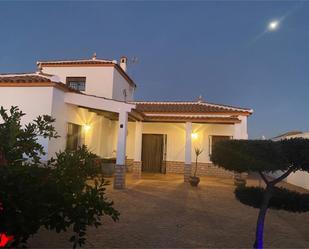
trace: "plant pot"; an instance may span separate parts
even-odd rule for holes
[[[190,176],[189,181],[191,186],[196,187],[197,187],[200,181],[200,178],[198,178],[200,177]]]

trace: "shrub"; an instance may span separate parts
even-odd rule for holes
[[[284,210],[292,212],[305,212],[309,211],[309,193],[300,193],[283,188],[274,187],[272,196],[269,202],[269,208],[273,209]],[[266,189],[259,187],[239,187],[235,189],[235,196],[237,200],[246,205],[256,208],[260,208],[262,204],[263,198]]]
[[[269,206],[279,209],[284,209],[289,211],[298,212],[308,211],[307,196],[286,190],[279,190],[274,186],[292,173],[292,172],[301,171],[309,172],[309,139],[296,138],[277,141],[265,140],[231,140],[221,141],[215,144],[212,152],[211,159],[214,163],[223,168],[228,170],[232,170],[236,172],[257,172],[266,184],[265,190],[255,188],[237,189],[235,193],[237,198],[244,203],[256,207],[260,208],[257,221],[254,248],[263,248],[263,240],[265,217]],[[284,171],[281,175],[275,179],[269,179],[266,174],[274,171]]]
[[[75,152],[64,151],[57,154],[55,159],[52,159],[43,165],[40,161],[40,156],[45,154],[43,146],[38,143],[38,136],[51,139],[58,136],[52,124],[54,120],[49,116],[45,115],[24,126],[21,125],[21,117],[25,115],[16,107],[12,107],[9,112],[0,107],[0,115],[4,121],[0,126],[0,233],[6,238],[14,238],[6,245],[10,247],[26,247],[30,236],[36,234],[41,227],[58,232],[62,232],[69,229],[74,231],[69,239],[73,244],[73,248],[85,244],[85,235],[89,226],[102,226],[101,217],[105,215],[110,216],[114,221],[118,220],[119,212],[113,208],[113,202],[105,197],[105,191],[106,181],[98,175],[99,169],[95,163],[95,155],[89,152],[85,146],[81,147]]]

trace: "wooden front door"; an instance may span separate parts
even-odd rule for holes
[[[161,173],[162,171],[163,159],[164,139],[164,135],[162,134],[143,134],[142,137],[142,171],[144,172]]]

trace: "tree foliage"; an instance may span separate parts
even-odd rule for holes
[[[309,170],[309,140],[301,138],[277,141],[265,140],[229,140],[221,141],[215,144],[212,153],[211,158],[214,163],[221,167],[238,172],[247,172],[251,171],[260,172],[272,172],[280,170],[283,171],[293,167],[294,170]]]
[[[29,159],[34,163],[38,164],[42,155],[45,155],[44,147],[38,142],[38,138],[57,138],[58,136],[52,124],[55,120],[50,116],[46,115],[40,116],[31,122],[23,126],[21,123],[21,119],[25,114],[15,106],[11,107],[9,111],[4,109],[1,105],[0,110],[0,116],[2,120],[0,124],[0,151],[2,158],[0,161],[0,165],[8,164],[11,166],[16,165],[20,165]]]
[[[273,192],[272,198],[270,200],[268,207],[272,209],[285,210],[291,212],[305,212],[309,211],[309,193],[301,193],[283,188],[274,187]],[[239,187],[235,189],[235,195],[237,199],[242,203],[249,206],[256,208],[260,208],[263,201],[263,197],[266,189],[259,187],[251,187]]]
[[[74,247],[84,244],[88,225],[98,227],[102,224],[101,217],[105,215],[110,216],[114,221],[118,220],[119,212],[113,208],[113,202],[105,197],[105,191],[106,181],[98,175],[99,170],[95,162],[95,155],[89,152],[85,146],[81,147],[75,152],[64,151],[57,154],[55,158],[42,165],[39,160],[40,155],[45,153],[42,146],[38,142],[38,136],[49,138],[58,137],[52,125],[53,119],[48,116],[39,117],[34,122],[22,127],[20,123],[21,118],[24,114],[14,107],[8,113],[1,107],[1,115],[4,121],[0,126],[0,150],[4,159],[0,165],[0,234],[13,235],[14,239],[8,246],[13,247],[26,246],[27,241],[31,235],[36,234],[41,227],[58,232],[62,232],[67,230],[72,231],[70,239]]]
[[[301,212],[308,211],[308,195],[304,195],[290,191],[276,188],[275,185],[284,179],[292,173],[299,170],[309,172],[309,139],[297,138],[277,141],[265,140],[231,140],[221,141],[215,144],[211,156],[211,160],[221,168],[238,172],[257,172],[266,184],[266,189],[254,188],[238,188],[235,192],[236,198],[244,204],[260,208],[256,228],[256,236],[254,244],[254,248],[263,248],[263,234],[265,217],[269,206],[273,208],[282,209],[295,212]],[[278,177],[274,179],[270,179],[267,175],[268,172],[282,171],[283,173]]]

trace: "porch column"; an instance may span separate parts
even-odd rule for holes
[[[137,178],[138,180],[141,176],[141,169],[142,163],[141,159],[142,141],[142,122],[138,121],[136,122],[135,123],[135,144],[134,153],[133,172],[133,177]]]
[[[185,156],[184,173],[184,182],[188,182],[191,175],[191,148],[192,144],[191,139],[192,127],[192,123],[190,122],[186,122],[185,126],[186,128],[186,134],[185,151]]]
[[[118,133],[117,144],[117,154],[115,170],[114,184],[114,188],[117,189],[124,189],[125,187],[125,177],[126,169],[125,165],[126,149],[127,126],[128,120],[128,112],[124,111],[123,111],[119,113]]]

